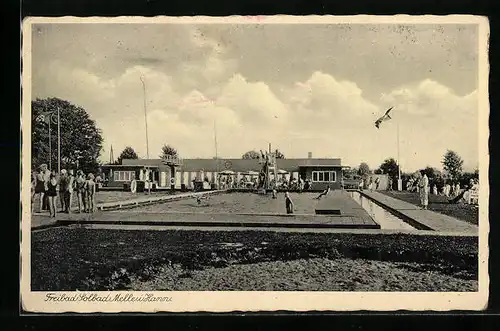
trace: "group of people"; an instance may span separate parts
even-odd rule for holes
[[[95,211],[95,194],[98,189],[97,183],[100,179],[95,177],[91,172],[86,175],[82,170],[77,170],[75,177],[73,169],[62,169],[59,174],[54,170],[49,170],[46,164],[42,164],[33,174],[32,179],[32,210],[34,211],[33,205],[36,196],[39,196],[39,201],[38,212],[49,211],[51,217],[56,217],[57,211],[57,201],[59,196],[59,202],[61,207],[60,212],[67,213],[71,213],[72,209],[72,205],[73,195],[76,193],[79,213],[84,212],[89,213]]]
[[[375,178],[375,181],[371,176],[365,183],[364,179],[361,179],[359,183],[359,190],[367,189],[371,191],[374,190],[378,190],[380,185],[380,178],[378,177]]]

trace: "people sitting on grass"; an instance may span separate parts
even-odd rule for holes
[[[285,205],[287,214],[293,214],[294,208],[294,204],[290,197],[288,192],[285,192]]]
[[[330,187],[328,184],[327,187],[320,195],[315,198],[315,199],[319,199],[318,200],[322,198],[322,197],[327,195],[330,191]]]

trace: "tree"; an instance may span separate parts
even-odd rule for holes
[[[91,119],[86,110],[67,101],[56,98],[49,98],[45,99],[37,99],[32,102],[32,166],[36,167],[43,163],[52,164],[52,168],[57,170],[57,162],[58,158],[57,147],[57,121],[56,116],[50,127],[51,135],[51,154],[49,157],[49,124],[39,117],[42,113],[51,112],[57,116],[57,109],[59,108],[60,114],[61,146],[60,145],[61,159],[61,169],[76,168],[76,166],[86,172],[97,172],[99,165],[98,159],[102,150],[102,144],[103,140],[100,129],[96,125],[95,121]]]
[[[115,163],[118,164],[122,164],[122,160],[125,159],[138,159],[138,156],[134,149],[131,147],[127,146],[121,153]]]
[[[477,169],[473,172],[465,172],[461,174],[460,180],[459,182],[461,187],[465,187],[465,186],[470,184],[470,180],[472,179],[477,180],[479,179],[479,173]]]
[[[276,158],[277,159],[285,159],[285,157],[283,153],[282,153],[277,149],[275,150]]]
[[[384,160],[384,162],[380,165],[379,169],[381,170],[383,174],[387,174],[393,181],[393,183],[397,181],[399,172],[399,169],[397,163],[394,159],[395,158],[389,158]]]
[[[168,156],[177,157],[178,157],[178,153],[176,149],[173,147],[167,144],[164,144],[162,148],[162,152],[160,156],[160,158],[164,159],[168,157]]]
[[[447,173],[450,180],[455,181],[460,179],[462,173],[462,169],[463,161],[459,155],[456,152],[449,150],[445,153],[442,163],[443,164],[443,168]]]
[[[366,178],[367,175],[370,174],[370,169],[367,163],[363,162],[362,162],[359,167],[358,170],[358,175],[362,177],[362,178]]]
[[[253,150],[251,151],[249,151],[242,155],[242,159],[259,159],[261,154]]]
[[[352,179],[356,179],[358,172],[359,171],[355,168],[348,168],[343,170],[343,177],[350,180]]]

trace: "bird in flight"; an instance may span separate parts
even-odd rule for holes
[[[389,114],[393,107],[392,107],[388,109],[383,116],[376,120],[375,125],[378,130],[379,128],[381,123],[384,121],[390,120],[391,118]]]

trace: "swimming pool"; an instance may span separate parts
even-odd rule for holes
[[[352,191],[348,193],[356,202],[362,206],[364,210],[368,213],[373,220],[381,226],[381,229],[391,229],[412,230],[416,230],[415,228],[407,223],[402,219],[396,216],[390,212],[364,196],[360,192]]]

